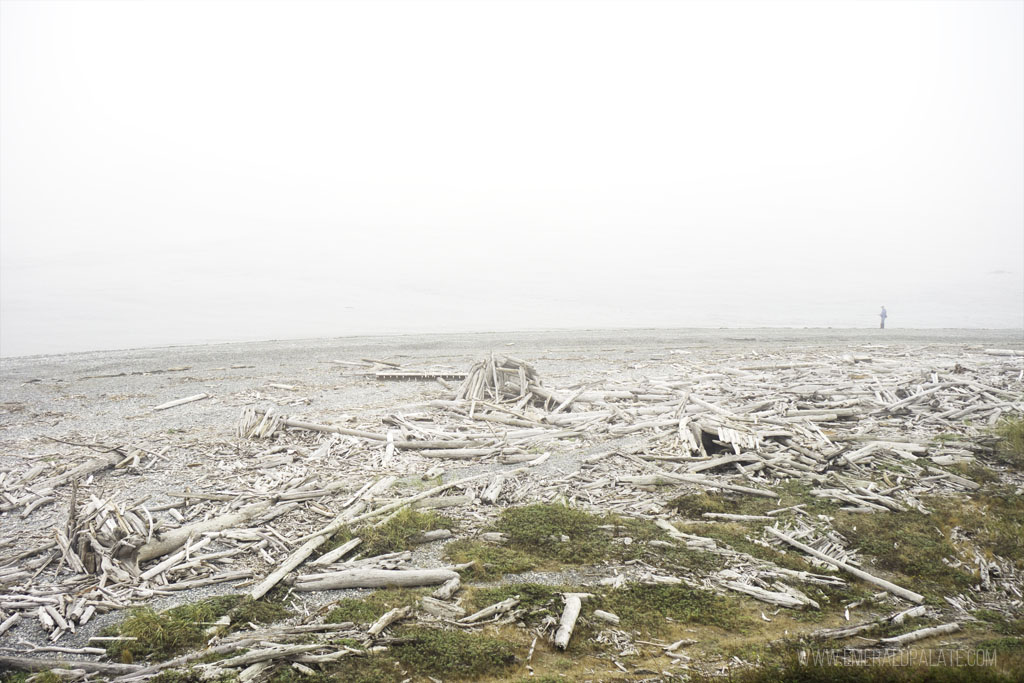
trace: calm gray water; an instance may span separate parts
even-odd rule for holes
[[[387,269],[386,259],[356,263],[344,256],[336,262],[302,269],[227,270],[215,279],[186,270],[116,268],[100,275],[69,263],[59,283],[43,282],[20,289],[5,286],[0,294],[0,355],[13,356],[165,345],[382,334],[588,328],[799,327],[876,328],[881,304],[889,309],[889,329],[930,328],[1024,329],[1024,289],[1014,276],[993,274],[987,286],[949,280],[923,289],[910,282],[850,287],[813,272],[807,279],[766,278],[762,286],[741,285],[726,269],[696,278],[681,268],[678,277],[663,272],[622,277],[613,271],[559,273],[557,269],[458,276],[459,264],[438,264],[445,275],[424,283]]]

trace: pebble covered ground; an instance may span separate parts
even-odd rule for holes
[[[635,330],[367,337],[174,347],[13,358],[0,360],[0,471],[16,475],[36,464],[78,463],[93,453],[70,443],[134,447],[159,455],[146,459],[147,466],[112,471],[83,484],[81,495],[146,501],[155,506],[176,501],[167,491],[222,489],[252,492],[271,489],[289,470],[262,472],[253,454],[266,445],[240,451],[235,430],[243,407],[272,404],[288,414],[309,422],[360,425],[376,423],[398,409],[450,396],[450,392],[433,381],[385,381],[372,376],[363,360],[389,362],[413,369],[463,371],[488,353],[506,354],[530,362],[548,387],[566,387],[589,383],[643,381],[683,361],[689,368],[809,353],[836,354],[872,347],[914,352],[957,354],[969,349],[1024,347],[1019,330],[722,330]],[[24,517],[14,512],[0,514],[0,555],[42,544],[67,517],[70,492],[65,487],[55,493],[55,500]],[[404,451],[384,470],[367,470],[365,462],[325,461],[340,476],[352,477],[349,492],[388,472],[406,484],[424,470],[424,459]],[[602,578],[602,572],[583,567],[506,576],[505,581],[587,586]],[[531,477],[557,479],[579,470],[583,445],[559,445]],[[218,585],[167,595],[155,594],[147,604],[158,609],[233,590],[230,586]],[[365,594],[365,590],[298,593],[293,605],[309,615],[342,596]],[[117,610],[96,616],[86,627],[61,639],[62,646],[77,647],[122,615]],[[445,481],[503,468],[487,460],[443,462]],[[44,643],[48,634],[34,621],[26,621],[4,635],[0,647],[11,648],[15,642]],[[413,567],[445,566],[442,542],[419,547],[414,554]],[[210,397],[159,412],[152,407],[201,392]],[[278,529],[286,536],[300,536],[309,530],[283,521]],[[271,568],[258,560],[251,566],[260,577]],[[323,441],[322,435],[309,435],[309,451]],[[321,501],[329,511],[334,501]]]

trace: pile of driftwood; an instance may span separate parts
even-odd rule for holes
[[[666,575],[637,566],[608,567],[601,582],[615,586],[630,580],[685,583],[742,594],[780,608],[815,609],[819,606],[798,585],[841,584],[845,576],[872,583],[895,599],[921,603],[922,594],[869,573],[844,538],[796,505],[755,516],[706,512],[704,520],[763,521],[762,533],[752,540],[801,553],[818,566],[841,573],[817,574],[790,570],[681,530],[664,503],[685,491],[724,491],[776,500],[778,485],[795,480],[809,484],[813,495],[838,502],[844,510],[872,515],[922,508],[922,494],[957,494],[979,486],[944,467],[973,458],[984,445],[985,429],[1005,416],[1024,415],[1022,357],[999,350],[968,350],[947,358],[912,350],[866,347],[853,354],[804,353],[686,363],[682,352],[631,370],[632,381],[589,381],[560,389],[546,389],[531,364],[493,355],[474,365],[455,391],[360,423],[280,412],[308,401],[246,406],[234,428],[235,440],[215,447],[210,456],[221,476],[162,491],[158,502],[120,490],[93,491],[98,480],[124,471],[142,476],[161,467],[167,450],[148,445],[62,444],[95,452],[75,467],[36,465],[19,472],[0,472],[0,514],[27,519],[48,506],[61,506],[63,522],[33,547],[0,546],[0,633],[25,630],[25,622],[37,622],[52,643],[88,624],[91,616],[189,589],[223,582],[258,599],[279,584],[300,592],[362,587],[438,585],[437,593],[414,609],[389,614],[365,633],[313,624],[239,634],[216,645],[220,652],[274,642],[214,666],[257,670],[275,661],[291,661],[298,667],[353,654],[323,643],[288,646],[288,635],[316,633],[379,639],[390,624],[408,618],[436,619],[453,628],[517,618],[513,601],[467,617],[453,599],[459,588],[459,567],[413,566],[410,554],[359,558],[357,539],[311,561],[335,531],[378,523],[408,506],[463,510],[470,534],[505,505],[559,501],[587,509],[653,519],[666,533],[664,541],[726,557],[728,567],[703,577]],[[1020,602],[1022,582],[1010,561],[977,558],[979,592]],[[587,594],[566,594],[564,616],[544,634],[565,648]],[[4,659],[11,666],[44,667],[38,652],[93,655],[95,649],[31,645]],[[148,668],[83,661],[64,667],[144,678],[173,663]],[[398,478],[414,474],[447,482],[398,498],[392,491]],[[968,595],[947,598],[964,613],[978,603]],[[450,530],[422,542],[443,542],[454,535]],[[441,382],[459,373],[434,373]],[[499,533],[479,537],[500,544]]]

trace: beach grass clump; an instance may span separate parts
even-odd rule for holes
[[[393,632],[394,639],[386,652],[369,653],[352,656],[322,666],[321,671],[312,677],[303,676],[290,666],[282,665],[276,668],[269,678],[270,683],[282,683],[344,681],[348,683],[398,683],[405,680],[426,680],[430,678],[448,680],[477,680],[481,678],[502,679],[517,662],[516,645],[504,639],[480,633],[422,627],[401,627]]]
[[[667,618],[679,623],[713,626],[728,630],[739,630],[751,623],[738,598],[720,595],[710,591],[681,584],[648,584],[630,583],[620,589],[605,592],[599,596],[596,607],[613,613],[620,617],[625,628],[646,630],[656,633],[665,628]]]
[[[505,534],[505,541],[501,544],[487,543],[472,539],[453,541],[446,546],[446,556],[455,563],[477,562],[467,573],[470,578],[483,579],[535,569],[595,563],[609,560],[622,562],[640,558],[658,565],[665,561],[688,561],[692,564],[701,564],[694,558],[648,545],[651,540],[666,540],[666,533],[649,520],[608,514],[600,515],[558,504],[536,504],[505,509],[489,530]]]
[[[441,529],[450,529],[456,524],[449,518],[433,512],[422,512],[406,507],[379,526],[365,526],[355,530],[344,527],[334,534],[320,549],[320,555],[325,554],[357,536],[363,540],[357,550],[365,556],[370,557],[382,554],[407,550],[415,546],[414,537],[423,532]]]
[[[610,537],[601,531],[602,520],[599,516],[580,510],[557,504],[538,504],[509,508],[502,512],[495,525],[496,530],[508,536],[508,548],[517,548],[541,557],[566,563],[577,564],[585,563],[604,556],[610,544]]]
[[[231,622],[223,630],[230,631],[234,625],[273,623],[292,614],[286,608],[273,602],[253,600],[244,594],[219,596],[157,612],[148,607],[133,609],[123,621],[102,631],[104,636],[119,636],[135,639],[110,641],[107,647],[107,654],[111,659],[127,663],[148,659],[158,660],[172,657],[205,644],[211,635],[208,631],[222,617],[227,616]]]
[[[396,631],[397,642],[391,646],[391,651],[401,664],[412,673],[458,679],[477,678],[484,675],[498,677],[516,663],[516,647],[507,640],[480,633],[419,627],[409,627]]]
[[[325,617],[325,623],[340,623],[351,622],[359,624],[366,624],[371,623],[392,609],[415,605],[423,595],[429,593],[428,589],[418,588],[414,589],[402,588],[386,588],[377,590],[362,598],[344,598],[337,601]]]
[[[476,563],[462,573],[468,578],[479,580],[487,580],[511,573],[518,573],[535,569],[543,560],[528,551],[470,539],[460,539],[445,545],[445,556],[453,562],[461,564],[471,562]]]
[[[1008,465],[1019,470],[1024,468],[1024,418],[1005,419],[996,427],[996,433],[999,438],[994,451],[994,459],[998,462]]]
[[[932,601],[942,602],[942,596],[968,588],[973,582],[972,576],[963,570],[948,566],[943,560],[956,558],[957,550],[951,541],[948,526],[950,517],[948,508],[942,508],[943,512],[936,514],[926,514],[918,510],[907,510],[900,512],[880,512],[876,514],[838,513],[835,519],[836,528],[869,560],[865,565],[869,572],[874,567],[903,575]]]

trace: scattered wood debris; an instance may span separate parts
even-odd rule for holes
[[[205,653],[250,650],[209,665],[211,670],[242,669],[281,660],[302,667],[355,653],[328,643],[342,634],[372,644],[398,621],[424,618],[463,628],[516,616],[517,598],[510,598],[469,615],[451,599],[460,589],[459,567],[414,566],[406,552],[362,558],[358,536],[317,558],[316,552],[338,529],[369,527],[406,508],[447,508],[476,530],[501,508],[532,502],[564,501],[573,506],[654,521],[666,534],[659,542],[717,555],[728,565],[700,578],[700,585],[789,609],[818,609],[818,603],[793,584],[843,585],[842,576],[789,570],[706,537],[682,532],[666,503],[682,492],[719,491],[773,501],[785,482],[805,483],[812,496],[836,502],[846,511],[882,516],[922,508],[921,495],[977,490],[979,483],[944,468],[976,458],[983,429],[1006,416],[1024,416],[1020,351],[996,349],[973,352],[962,358],[936,358],[876,348],[838,355],[820,352],[769,356],[698,366],[677,357],[613,381],[588,380],[556,389],[546,388],[533,364],[492,354],[464,372],[407,369],[389,360],[333,361],[342,365],[388,367],[367,373],[366,380],[462,380],[452,392],[434,385],[435,397],[356,424],[347,416],[284,411],[281,404],[245,404],[230,439],[205,450],[224,477],[180,483],[156,501],[115,486],[99,488],[95,482],[127,471],[144,476],[160,467],[166,452],[150,443],[101,444],[60,441],[58,445],[95,453],[84,459],[71,450],[60,465],[34,461],[23,469],[0,471],[0,515],[29,519],[44,508],[59,509],[65,520],[33,547],[0,546],[0,635],[38,624],[51,644],[87,625],[94,616],[193,588],[226,583],[258,599],[277,586],[300,592],[391,586],[438,586],[415,606],[392,609],[365,630],[311,624],[250,631]],[[897,585],[863,568],[854,549],[829,524],[794,505],[755,515],[713,511],[699,516],[706,523],[754,522],[762,531],[750,541],[799,552],[814,563],[880,587],[896,598],[922,604],[921,587]],[[1006,561],[977,557],[978,590],[1021,601],[1022,579]],[[138,680],[205,655],[147,667],[75,659],[76,669]],[[564,610],[551,638],[555,648],[567,648],[588,593],[566,593]],[[849,637],[924,613],[921,606],[880,619],[814,634],[824,639]],[[3,665],[31,671],[67,665],[33,655],[47,645],[0,657]],[[401,476],[447,481],[409,496],[389,493]],[[958,622],[880,640],[893,646],[955,631]],[[695,580],[639,569],[631,575],[656,584]],[[440,544],[460,533],[441,528],[416,540]],[[620,622],[617,615],[596,609],[591,616],[610,630]],[[211,397],[202,393],[154,406],[159,411]],[[324,636],[318,643],[286,644],[297,633]],[[483,532],[477,538],[498,545],[508,540],[496,532]],[[969,595],[946,599],[966,612]],[[264,386],[291,392],[301,385],[272,383]],[[606,576],[610,586],[623,582],[622,576]]]

